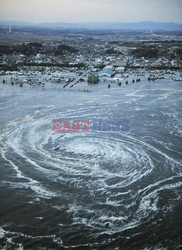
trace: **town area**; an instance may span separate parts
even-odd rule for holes
[[[57,35],[51,34],[34,34],[22,32],[21,33],[10,30],[1,34],[0,55],[1,60],[0,67],[1,82],[5,84],[18,85],[22,88],[26,83],[32,88],[40,86],[44,89],[47,82],[62,84],[64,89],[74,88],[78,84],[85,91],[89,91],[89,84],[97,84],[100,82],[104,82],[108,88],[112,88],[112,84],[128,84],[128,77],[133,75],[132,82],[141,81],[140,76],[146,76],[149,81],[153,81],[167,77],[177,81],[182,81],[181,69],[182,65],[182,48],[181,44],[182,34],[179,32],[134,32],[98,32],[83,32],[71,34],[61,34]]]

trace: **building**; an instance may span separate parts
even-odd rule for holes
[[[88,75],[88,83],[98,83],[99,81],[99,76],[97,74],[91,73]]]
[[[115,70],[116,73],[123,73],[125,71],[125,67],[116,67]]]
[[[99,72],[99,76],[102,77],[112,77],[115,73],[115,71],[109,68],[108,69],[104,69]]]

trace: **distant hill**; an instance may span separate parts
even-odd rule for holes
[[[153,22],[149,21],[141,22],[126,23],[122,22],[96,22],[72,23],[65,23],[61,22],[55,23],[39,23],[37,24],[28,22],[20,21],[0,21],[0,26],[4,26],[8,25],[25,27],[25,26],[49,28],[56,29],[95,29],[99,30],[100,29],[105,30],[109,29],[110,30],[154,30],[175,31],[182,31],[182,24],[179,24],[171,22],[165,23],[167,22]]]
[[[94,25],[95,24],[90,24],[90,27],[94,26],[98,28],[116,29],[123,30],[158,30],[175,31],[182,31],[182,24],[178,24],[170,22],[169,23],[161,22],[153,22],[148,21],[144,22],[128,23],[98,23]]]
[[[7,21],[1,20],[0,20],[0,26],[5,26],[9,25],[16,26],[23,26],[21,27],[26,26],[31,26],[36,25],[30,22],[20,21],[6,20]]]

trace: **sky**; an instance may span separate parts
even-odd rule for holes
[[[40,23],[41,22],[72,22],[70,23],[79,22],[129,22],[152,21],[173,22],[182,23],[182,0],[0,0],[0,20],[17,20]]]

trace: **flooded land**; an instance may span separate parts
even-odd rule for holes
[[[0,108],[0,244],[1,249],[110,249],[114,250],[181,249],[182,243],[181,233],[182,229],[182,177],[181,173],[182,165],[182,89],[180,36],[172,34],[130,34],[129,38],[124,34],[109,34],[101,36],[86,34],[68,36],[61,34],[62,40],[44,41],[23,41],[16,43],[1,43]]]

